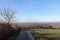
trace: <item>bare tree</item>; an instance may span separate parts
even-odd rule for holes
[[[4,7],[4,8],[0,10],[0,16],[8,23],[9,23],[14,20],[16,12],[15,10],[8,8]]]

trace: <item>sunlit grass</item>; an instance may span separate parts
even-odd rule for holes
[[[39,37],[40,35],[44,35],[44,37],[47,37],[47,38],[60,38],[60,30],[59,29],[30,29],[31,32],[36,32],[36,33],[39,33],[39,34],[37,34]],[[39,35],[39,34],[41,34]]]

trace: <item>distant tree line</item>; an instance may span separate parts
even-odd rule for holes
[[[26,28],[31,29],[57,29],[52,27],[54,26],[49,25],[47,26],[40,25],[37,25],[35,26],[29,26]]]

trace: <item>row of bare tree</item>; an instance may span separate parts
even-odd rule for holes
[[[2,10],[0,7],[0,18],[4,19],[2,20],[4,23],[0,23],[0,40],[5,40],[7,38],[8,40],[8,38],[16,35],[17,31],[17,30],[14,29],[11,24],[12,23],[15,21],[15,17],[17,13],[16,12],[15,10],[8,8],[4,7]],[[5,21],[6,22],[4,22],[4,21]]]

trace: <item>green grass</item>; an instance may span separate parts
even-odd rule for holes
[[[31,29],[31,30],[41,34],[51,34],[60,35],[60,30],[52,29]]]
[[[44,37],[51,38],[60,38],[60,30],[56,29],[31,29],[28,31],[34,32],[39,34],[37,34],[38,36],[42,35],[43,36],[44,34]]]

